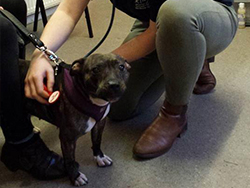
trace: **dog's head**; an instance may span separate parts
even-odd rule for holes
[[[124,92],[126,88],[126,82],[129,76],[128,70],[130,67],[128,63],[124,59],[117,55],[111,53],[107,54],[94,54],[86,58],[79,59],[74,62],[71,69],[70,74],[75,77],[82,82],[84,86],[88,91],[91,97],[96,98],[100,98],[110,102],[114,102],[118,100]]]

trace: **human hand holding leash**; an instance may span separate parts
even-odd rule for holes
[[[27,73],[25,80],[25,89],[24,87],[25,92],[25,96],[28,98],[35,99],[39,102],[43,104],[49,104],[47,100],[49,96],[48,92],[47,93],[44,89],[44,84],[43,82],[45,78],[47,79],[47,83],[46,85],[49,91],[52,92],[54,83],[54,71],[51,65],[48,60],[43,53],[35,51],[33,55],[28,72]]]

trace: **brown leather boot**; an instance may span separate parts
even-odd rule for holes
[[[193,93],[198,95],[201,94],[206,94],[211,92],[215,87],[216,83],[216,79],[214,75],[213,74],[210,69],[209,62],[206,60],[205,60],[203,68],[201,72],[194,88]]]
[[[169,150],[177,137],[181,134],[185,132],[187,128],[187,116],[186,118],[187,105],[181,106],[176,106],[169,104],[165,99],[165,101],[159,113],[159,114],[153,122],[145,131],[135,145],[133,151],[135,157],[144,158],[152,158],[157,157],[163,154]]]

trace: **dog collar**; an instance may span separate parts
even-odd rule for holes
[[[109,106],[111,104],[107,103],[106,105],[100,106],[95,104],[90,100],[88,92],[84,89],[80,89],[79,87],[76,87],[76,84],[74,80],[70,74],[69,75],[69,70],[65,69],[64,70],[64,90],[67,97],[71,104],[78,110],[86,115],[93,118],[96,122],[100,121],[103,117],[107,115],[106,111],[109,109]]]

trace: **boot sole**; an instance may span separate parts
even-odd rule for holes
[[[186,123],[183,128],[181,132],[182,133],[179,133],[177,137],[180,138],[184,136],[188,128],[188,123]]]

